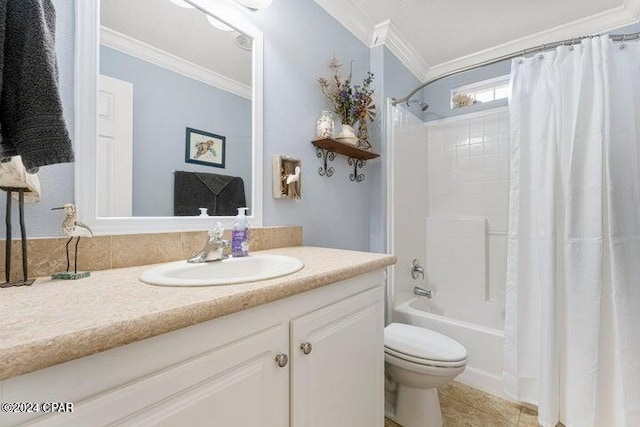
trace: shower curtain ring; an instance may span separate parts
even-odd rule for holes
[[[622,42],[619,47],[620,51],[621,50],[625,49],[626,46],[624,42],[625,42],[627,34],[626,36],[626,34],[622,34],[622,38],[621,42]]]
[[[545,44],[542,44],[540,48],[540,53],[538,57],[538,58],[542,60],[543,58],[544,60],[544,55],[543,53],[546,46]]]

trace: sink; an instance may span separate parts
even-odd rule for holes
[[[147,284],[165,286],[211,286],[237,284],[269,279],[288,275],[296,272],[304,268],[304,263],[297,258],[280,255],[262,254],[236,258],[228,258],[221,261],[202,263],[188,263],[184,261],[175,262],[152,268],[142,273],[139,280]]]

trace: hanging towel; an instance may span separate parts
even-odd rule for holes
[[[16,189],[23,188],[28,190],[24,192],[24,199],[25,203],[37,203],[40,198],[40,182],[37,174],[32,174],[27,172],[19,155],[10,158],[10,161],[0,162],[0,187]],[[19,192],[13,192],[12,195],[16,200],[19,200]]]
[[[0,0],[0,82],[2,86],[0,101],[0,159],[20,155],[27,170],[33,171],[42,166],[59,163],[73,162],[74,158],[72,146],[63,116],[63,112],[58,87],[58,72],[55,53],[55,10],[50,0]]]
[[[232,216],[237,214],[237,208],[246,206],[243,178],[216,174],[175,171],[174,176],[174,216],[193,216],[199,214],[199,208],[207,208],[210,216]]]

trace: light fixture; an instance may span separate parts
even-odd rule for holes
[[[206,15],[208,22],[214,27],[222,31],[226,31],[226,32],[230,31],[234,31],[234,29],[221,21],[209,15]]]
[[[270,6],[272,4],[273,0],[236,0],[236,2],[253,11],[266,8]]]
[[[237,46],[238,46],[242,49],[247,51],[251,51],[252,49],[253,39],[245,34],[241,33],[239,33],[235,38],[235,42]]]
[[[177,6],[184,8],[194,8],[194,6],[182,0],[169,0],[171,3]]]

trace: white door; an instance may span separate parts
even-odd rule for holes
[[[384,368],[383,288],[379,287],[293,320],[291,324],[291,342],[292,374],[291,405],[292,427],[317,427],[338,426],[361,427],[382,427],[384,418],[383,374]]]
[[[100,83],[98,101],[98,134],[97,157],[97,212],[99,217],[132,217],[132,195],[133,155],[132,151],[133,135],[133,87],[131,83],[106,76],[100,74]]]

